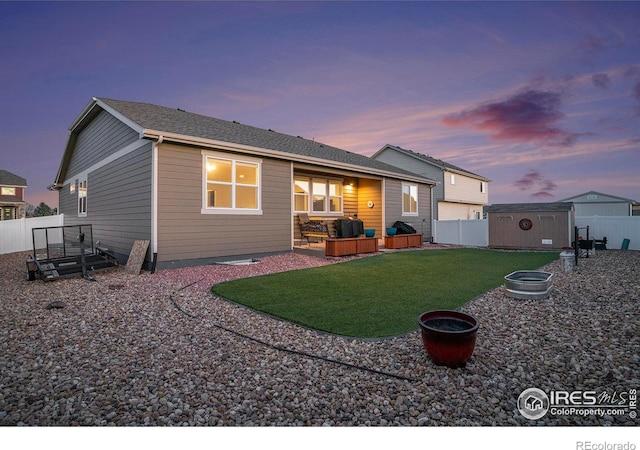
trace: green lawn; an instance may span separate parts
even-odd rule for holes
[[[557,252],[504,252],[480,249],[448,249],[389,253],[316,268],[299,270],[235,280],[214,285],[211,290],[214,294],[252,308],[312,328],[352,337],[381,337],[401,334],[418,328],[417,317],[424,311],[435,309],[455,309],[485,292],[503,284],[505,275],[516,270],[536,269],[558,258]]]

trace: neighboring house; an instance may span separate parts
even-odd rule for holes
[[[165,268],[243,256],[291,251],[299,235],[297,213],[305,213],[313,217],[334,218],[357,215],[366,228],[374,228],[380,237],[397,220],[427,223],[426,233],[430,234],[431,188],[436,182],[411,172],[315,141],[156,105],[98,98],[94,98],[71,124],[68,141],[55,182],[59,195],[59,212],[65,214],[65,224],[92,223],[94,237],[125,261],[135,240],[149,240],[151,244],[146,260],[152,267]]]
[[[550,203],[496,204],[485,206],[484,211],[488,218],[489,248],[549,250],[558,250],[571,245],[574,234],[575,218],[573,203],[568,202]]]
[[[436,181],[438,183],[433,189],[434,203],[433,220],[483,219],[483,206],[488,203],[488,185],[491,180],[435,158],[396,146],[387,144],[372,156],[372,158],[404,169]]]
[[[26,203],[24,200],[24,191],[28,184],[25,179],[5,170],[0,170],[0,221],[25,218],[26,214]]]
[[[590,216],[624,216],[639,215],[638,209],[639,203],[633,200],[593,191],[591,191],[561,200],[563,202],[572,202],[575,207],[575,213],[577,217]]]

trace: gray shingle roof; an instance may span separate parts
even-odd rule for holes
[[[387,148],[391,148],[427,162],[438,167],[451,170],[462,174],[466,174],[479,179],[489,182],[491,180],[487,178],[442,160],[408,149],[403,148],[398,146],[387,144],[381,150],[381,151]]]
[[[570,202],[554,202],[552,203],[524,203],[502,204],[498,204],[488,205],[484,207],[484,213],[495,212],[531,212],[570,211],[574,204]]]
[[[242,124],[223,120],[181,110],[150,104],[101,98],[99,100],[147,130],[152,130],[232,143],[288,153],[305,157],[310,157],[362,167],[364,169],[374,169],[396,174],[421,178],[428,182],[434,183],[433,181],[406,170],[354,153],[315,141]]]
[[[26,187],[27,185],[26,179],[18,176],[12,173],[5,170],[0,170],[0,185],[9,186],[15,186]]]

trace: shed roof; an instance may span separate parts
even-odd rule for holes
[[[573,207],[573,203],[569,202],[555,202],[551,203],[524,203],[502,204],[498,204],[488,205],[484,207],[484,213],[503,212],[550,212],[571,211]]]
[[[26,179],[16,175],[12,173],[5,170],[0,169],[0,185],[9,186],[13,186],[26,187],[27,185]]]
[[[64,167],[71,155],[74,134],[77,134],[96,113],[96,106],[114,115],[138,131],[142,137],[153,139],[161,136],[166,141],[174,140],[193,144],[218,142],[235,144],[246,147],[247,151],[264,149],[270,151],[269,155],[296,161],[312,163],[323,163],[327,166],[333,166],[375,174],[413,180],[434,186],[436,182],[418,174],[348,151],[312,140],[242,124],[234,121],[228,121],[186,111],[152,104],[102,98],[94,98],[69,128],[71,133],[57,179],[58,185],[64,176]]]

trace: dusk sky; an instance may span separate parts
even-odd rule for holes
[[[369,156],[388,143],[430,155],[491,179],[488,201],[498,203],[555,201],[592,190],[640,201],[640,2],[232,2],[0,2],[0,132],[2,140],[0,167],[27,179],[26,201],[57,206],[57,194],[45,189],[54,182],[67,139],[68,127],[94,96],[144,102],[176,108],[307,138]]]

